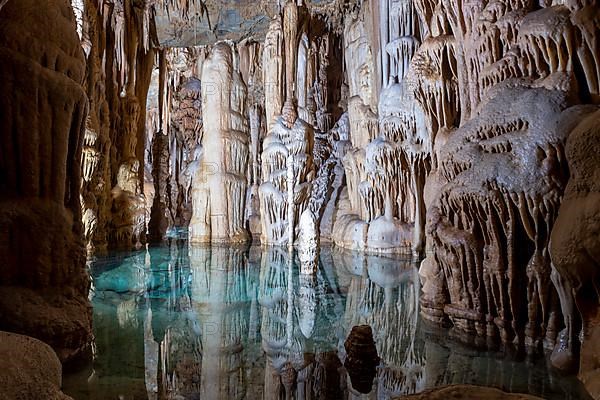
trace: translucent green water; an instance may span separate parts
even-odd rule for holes
[[[576,379],[556,377],[547,367],[545,358],[527,359],[516,353],[475,351],[451,341],[445,331],[431,331],[420,321],[418,296],[420,289],[416,264],[400,258],[368,256],[323,247],[318,273],[315,277],[300,275],[296,261],[292,262],[286,249],[273,248],[189,247],[185,241],[174,240],[168,245],[130,253],[115,253],[89,262],[92,276],[95,334],[94,361],[81,371],[64,377],[64,391],[76,399],[285,399],[286,394],[295,399],[386,399],[435,387],[461,383],[494,386],[507,391],[531,393],[549,399],[587,399]],[[360,395],[353,387],[350,375],[344,366],[346,355],[344,343],[353,326],[366,324],[372,327],[380,361],[370,395]]]

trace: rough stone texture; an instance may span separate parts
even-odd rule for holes
[[[144,195],[146,199],[146,208],[149,212],[148,230],[149,240],[156,243],[188,226],[192,217],[192,182],[202,163],[203,148],[201,142],[203,137],[202,100],[202,87],[201,80],[202,66],[210,49],[197,47],[160,49],[159,62],[154,67],[148,93],[145,148]]]
[[[468,333],[492,336],[499,334],[502,341],[523,340],[523,334],[530,345],[540,338],[552,343],[556,335],[557,313],[556,295],[550,284],[549,236],[543,232],[549,232],[557,213],[566,178],[563,145],[568,128],[560,124],[560,112],[567,105],[562,94],[541,89],[516,88],[501,90],[481,108],[479,115],[460,128],[449,138],[441,152],[440,173],[449,181],[441,189],[429,211],[429,234],[436,251],[434,261],[441,269],[446,280],[437,284],[449,293],[442,309],[450,318],[456,328]],[[422,302],[427,308],[440,309],[434,299],[441,295],[431,293],[428,286]],[[476,268],[472,283],[463,284],[461,268]],[[427,260],[422,269],[422,275],[437,274]],[[512,99],[511,106],[501,106],[508,98]]]
[[[583,118],[576,118],[580,122],[568,138],[566,149],[566,154],[570,169],[570,178],[551,238],[551,255],[553,263],[553,281],[559,293],[566,328],[563,332],[552,356],[552,362],[559,369],[572,370],[577,368],[578,349],[580,348],[579,376],[595,399],[600,397],[600,240],[600,160],[598,156],[600,149],[600,111],[596,111]],[[584,341],[579,344],[580,336]]]
[[[430,390],[420,394],[415,395],[399,397],[395,399],[425,400],[465,399],[500,400],[539,400],[540,398],[533,396],[522,394],[512,394],[503,392],[497,389],[463,385],[457,385],[439,389]]]
[[[119,247],[126,248],[139,247],[145,240],[147,223],[150,217],[150,207],[152,200],[145,197],[144,177],[145,169],[144,158],[146,118],[146,97],[149,89],[154,56],[150,41],[149,8],[142,2],[133,2],[85,0],[82,15],[83,22],[80,27],[81,45],[86,57],[85,89],[89,99],[90,112],[86,121],[82,157],[81,203],[86,244],[89,252]]]
[[[30,337],[0,331],[0,389],[0,400],[25,400],[30,399],[65,400],[72,399],[60,391],[62,379],[62,366],[57,356],[51,348],[44,343]]]
[[[568,113],[559,114],[571,105],[593,101],[594,86],[587,83],[595,80],[594,68],[584,67],[584,74],[573,74],[576,63],[586,64],[587,44],[573,40],[574,35],[585,35],[586,28],[572,22],[587,14],[590,19],[595,9],[574,4],[548,6],[538,10],[529,2],[499,2],[480,3],[473,7],[445,2],[433,10],[423,1],[420,7],[422,20],[426,21],[431,37],[441,43],[449,34],[454,36],[453,48],[457,74],[455,92],[460,111],[459,128],[442,121],[453,120],[442,98],[421,83],[415,92],[417,103],[431,94],[433,109],[425,112],[427,126],[434,128],[429,139],[432,170],[426,184],[428,255],[421,267],[421,275],[424,281],[423,316],[441,324],[448,317],[458,332],[528,346],[532,349],[553,348],[560,325],[560,315],[556,293],[550,282],[551,269],[549,253],[550,232],[556,219],[568,176],[564,145],[575,125]],[[444,56],[453,72],[453,57]],[[442,68],[441,83],[447,73]],[[416,55],[412,63],[422,62]]]
[[[199,45],[210,45],[221,40],[233,40],[238,41],[246,37],[252,36],[263,39],[271,18],[277,11],[277,3],[265,1],[256,2],[225,0],[185,0],[187,1],[164,2],[165,5],[157,4],[155,17],[158,41],[162,46],[173,47],[187,47]]]
[[[238,41],[251,37],[262,41],[267,33],[271,18],[277,14],[280,8],[279,3],[265,0],[256,1],[212,0],[179,0],[158,2],[154,7],[157,38],[161,46],[170,47],[188,47],[202,45],[211,45],[219,41],[227,40]],[[325,15],[335,14],[340,9],[341,2],[333,0],[311,0],[306,2],[314,9]]]
[[[4,262],[0,272],[0,329],[31,335],[52,345],[64,362],[87,347],[91,338],[91,314],[87,298],[89,282],[85,267],[79,192],[81,171],[80,156],[88,103],[82,84],[85,70],[85,62],[76,31],[75,18],[68,2],[59,0],[47,1],[10,1],[0,11],[0,90],[8,95],[0,98],[0,129],[3,133],[0,149],[0,257]],[[52,31],[56,34],[48,38],[47,31]]]

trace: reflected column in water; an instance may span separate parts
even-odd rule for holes
[[[247,388],[244,360],[245,346],[243,339],[249,335],[251,300],[247,288],[249,270],[247,253],[245,249],[219,247],[205,248],[192,246],[189,251],[192,274],[191,296],[193,309],[200,323],[203,353],[200,398],[205,399],[244,399]]]
[[[334,254],[343,281],[348,285],[348,296],[346,302],[346,313],[344,318],[348,333],[354,325],[368,325],[372,327],[378,354],[382,358],[377,377],[377,395],[385,398],[414,393],[423,390],[425,383],[424,369],[425,365],[425,355],[422,342],[417,337],[419,322],[419,298],[420,286],[416,266],[408,259],[404,261],[380,256],[360,255],[343,251]]]
[[[292,272],[290,264],[291,260],[287,252],[280,248],[269,247],[263,251],[261,263],[259,297],[259,302],[262,308],[262,322],[261,327],[262,345],[267,357],[265,372],[265,398],[279,399],[284,389],[288,397],[295,383],[296,371],[290,358],[292,345],[296,345],[296,339],[293,334],[294,318],[294,307],[289,301],[293,301]]]
[[[202,357],[198,323],[193,314],[189,291],[190,273],[188,248],[183,240],[171,240],[168,247],[149,248],[150,261],[149,267],[151,276],[147,293],[149,309],[145,323],[146,371],[146,384],[149,399],[158,398],[175,398],[179,396],[194,398],[200,393],[200,377]]]
[[[324,355],[328,353],[337,361],[338,368],[341,364],[334,353],[338,339],[336,335],[339,316],[343,308],[335,279],[330,279],[333,271],[326,271],[321,264],[314,274],[302,274],[296,254],[279,248],[265,248],[262,255],[259,301],[262,308],[262,320],[261,331],[263,347],[267,357],[265,372],[265,399],[339,399],[339,375],[332,374],[330,367],[323,365],[326,361],[329,365],[332,358]],[[335,376],[337,391],[323,386],[326,379],[330,379]],[[334,294],[333,299],[328,301],[326,297],[327,290]],[[328,397],[331,392],[336,393],[332,397]]]

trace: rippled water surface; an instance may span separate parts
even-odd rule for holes
[[[419,319],[419,279],[416,265],[406,259],[363,255],[323,247],[318,273],[314,277],[300,274],[296,259],[280,248],[190,247],[185,241],[173,240],[168,245],[135,252],[111,254],[91,261],[95,334],[94,360],[82,370],[64,377],[64,391],[76,399],[287,399],[386,399],[435,387],[461,383],[494,386],[507,391],[531,393],[549,399],[587,399],[575,378],[559,377],[549,371],[544,357],[533,358],[506,351],[476,351],[453,342],[446,331],[433,331]],[[347,356],[344,342],[355,325],[371,325],[379,359],[370,394],[360,394],[355,388],[358,371],[344,368]]]

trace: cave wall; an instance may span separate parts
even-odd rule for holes
[[[571,106],[597,101],[593,82],[597,81],[597,71],[586,61],[586,55],[595,45],[584,40],[590,27],[580,22],[582,15],[597,16],[597,6],[578,4],[535,4],[531,2],[490,2],[478,4],[454,4],[454,11],[444,3],[437,6],[449,18],[446,22],[437,11],[423,17],[432,21],[430,31],[451,34],[455,37],[456,67],[464,76],[457,75],[457,91],[460,104],[460,122],[457,127],[439,130],[432,144],[433,169],[426,185],[428,207],[427,216],[428,254],[420,269],[424,281],[423,316],[440,324],[448,317],[456,331],[479,338],[526,346],[532,351],[542,348],[552,349],[563,325],[557,292],[551,282],[550,235],[557,217],[569,174],[565,143],[585,111]]]
[[[144,193],[144,165],[146,118],[146,103],[155,56],[152,46],[150,12],[149,6],[143,3],[137,4],[125,1],[104,2],[93,0],[86,0],[81,15],[80,36],[86,59],[85,87],[90,101],[90,113],[87,119],[82,158],[83,178],[81,184],[82,209],[85,239],[89,251],[102,250],[109,248],[138,246],[146,240],[146,233],[152,199],[147,199]]]
[[[600,170],[598,154],[600,139],[600,132],[598,128],[600,120],[600,110],[590,107],[587,114],[577,119],[579,123],[569,136],[565,150],[570,169],[570,179],[565,189],[564,196],[551,236],[550,256],[553,262],[552,278],[559,295],[564,316],[565,328],[552,355],[553,365],[568,372],[579,369],[579,376],[592,396],[597,399],[600,395],[600,351],[598,347],[600,333],[598,304],[600,300],[598,269],[599,262],[600,214],[600,191],[598,175]],[[583,338],[582,344],[578,341]]]
[[[89,103],[84,88],[85,60],[76,31],[75,17],[69,3],[61,0],[41,1],[9,1],[0,8],[0,87],[4,95],[0,101],[0,128],[2,135],[0,146],[0,258],[4,261],[0,271],[0,329],[33,336],[51,345],[62,361],[70,360],[87,350],[91,338],[91,309],[88,302],[89,280],[86,270],[80,206],[81,154]],[[56,33],[49,37],[48,31]]]

